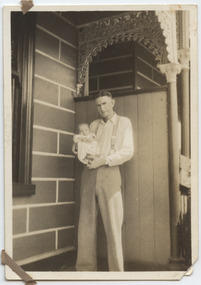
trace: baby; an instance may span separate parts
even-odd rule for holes
[[[88,124],[86,123],[82,123],[78,125],[78,128],[79,134],[74,135],[73,140],[74,141],[72,151],[79,156],[78,157],[78,158],[82,163],[87,164],[89,159],[88,156],[90,155],[94,156],[98,155],[99,150],[98,147],[98,141],[97,143],[95,134],[90,131],[90,128]]]

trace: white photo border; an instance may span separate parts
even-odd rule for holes
[[[3,56],[4,72],[4,132],[4,159],[5,165],[4,172],[5,182],[4,180],[5,194],[5,249],[8,255],[12,256],[12,184],[11,178],[12,160],[11,154],[12,152],[12,137],[11,114],[11,84],[10,80],[11,68],[10,18],[10,11],[21,11],[20,6],[16,6],[11,6],[3,7],[3,29],[4,51]],[[198,259],[198,108],[197,110],[198,102],[198,79],[197,48],[198,44],[197,33],[197,24],[195,20],[197,19],[197,11],[196,6],[190,5],[181,5],[179,9],[189,8],[192,16],[191,27],[191,86],[191,103],[192,101],[191,110],[191,131],[192,137],[191,145],[193,145],[192,150],[192,175],[195,179],[192,180],[192,188],[196,191],[192,191],[192,264]],[[94,272],[26,272],[35,280],[179,280],[186,274],[191,274],[191,268],[188,273],[183,271],[153,272]],[[114,8],[117,10],[148,10],[146,9],[153,10],[178,9],[178,5],[123,5],[106,5],[102,6],[98,5],[89,6],[83,5],[76,6],[70,5],[35,5],[31,11],[73,11],[80,10],[78,11],[91,10],[113,10]],[[6,265],[6,278],[9,280],[20,280],[20,278]]]

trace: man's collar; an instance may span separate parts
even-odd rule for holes
[[[115,124],[116,124],[117,120],[117,115],[115,112],[113,116],[111,119],[108,120],[110,121]],[[101,123],[103,124],[107,123],[102,119],[101,118]]]
[[[117,121],[117,114],[115,112],[113,116],[110,120],[115,124]]]

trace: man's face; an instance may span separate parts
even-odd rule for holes
[[[111,98],[107,96],[101,96],[103,97],[98,97],[95,101],[95,103],[99,113],[103,119],[107,120],[112,118],[114,111],[113,113],[113,108],[115,103],[114,99]]]

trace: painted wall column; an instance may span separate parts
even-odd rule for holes
[[[178,53],[178,57],[181,64],[182,71],[181,74],[181,84],[182,104],[182,147],[181,151],[183,155],[189,158],[190,156],[190,135],[189,137],[190,131],[190,109],[189,84],[189,67],[190,53],[190,49],[188,48],[184,48],[186,49],[179,50]]]
[[[180,209],[180,202],[179,179],[179,158],[180,152],[179,154],[178,131],[178,114],[177,91],[177,76],[181,71],[181,65],[178,63],[169,63],[167,64],[159,65],[161,72],[166,74],[168,85],[168,115],[169,137],[169,180],[170,212],[170,218],[171,240],[171,252],[170,265],[173,264],[175,269],[175,264],[180,263],[180,258],[178,241],[178,237],[177,226],[179,221]]]

